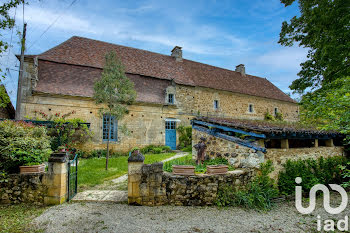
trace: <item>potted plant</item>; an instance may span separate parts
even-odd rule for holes
[[[194,175],[195,173],[195,167],[191,165],[174,165],[172,166],[173,174],[176,175]]]
[[[228,166],[226,165],[207,165],[207,174],[213,175],[216,174],[224,174],[228,172]]]

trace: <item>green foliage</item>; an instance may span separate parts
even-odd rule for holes
[[[289,159],[284,165],[284,170],[279,173],[278,186],[281,193],[287,195],[295,193],[295,177],[301,177],[302,181],[301,185],[304,192],[308,192],[315,184],[342,184],[343,180],[341,168],[339,165],[346,165],[347,161],[346,157],[340,156],[326,158],[320,157],[319,159],[297,160],[293,161]]]
[[[171,151],[171,148],[169,146],[155,145],[149,145],[145,147],[140,150],[141,153],[144,154],[154,154],[167,153]]]
[[[264,120],[270,121],[274,121],[275,120],[273,116],[268,112],[266,112],[264,118]]]
[[[189,145],[185,147],[181,150],[184,152],[192,152],[192,145]]]
[[[278,111],[275,115],[275,119],[279,121],[283,121],[284,119],[283,118],[283,114],[279,112]]]
[[[275,184],[274,185],[274,180],[267,175],[272,172],[274,168],[271,161],[267,161],[266,163],[261,164],[261,173],[254,178],[246,187],[246,188],[241,190],[235,189],[231,186],[225,186],[219,189],[217,198],[216,203],[219,207],[230,206],[239,206],[251,209],[269,210],[272,208],[273,204],[272,200],[278,196],[278,191]]]
[[[8,120],[0,121],[0,170],[10,173],[18,171],[18,166],[25,165],[33,165],[40,164],[47,160],[52,151],[51,152],[50,145],[50,137],[46,133],[46,128],[44,127],[34,126],[33,124],[22,122],[16,122]]]
[[[334,130],[347,135],[347,139],[344,143],[349,145],[350,139],[350,77],[346,77],[335,81],[331,84],[326,84],[323,89],[318,90],[312,93],[309,93],[303,96],[301,103],[302,109],[300,117],[303,122],[311,124],[317,124],[320,129],[327,130]]]
[[[230,166],[227,160],[223,158],[217,158],[204,161],[205,162],[201,165],[197,165],[195,160],[192,159],[192,155],[188,155],[183,157],[182,157],[168,161],[163,164],[163,170],[168,172],[172,172],[172,166],[175,165],[190,165],[195,166],[195,172],[198,173],[205,173],[207,169],[206,167],[209,165],[227,165],[229,166],[229,170],[234,170],[234,167]]]
[[[4,86],[2,85],[0,85],[0,108],[4,108],[6,107],[9,102],[10,104],[10,99],[8,95]]]
[[[53,124],[47,129],[49,137],[51,135],[51,147],[54,151],[58,149],[58,147],[63,146],[69,150],[74,148],[79,145],[81,145],[91,140],[93,134],[89,129],[85,121],[79,118],[65,119],[75,113],[75,111],[72,111],[65,114],[57,113],[49,115],[41,111],[34,111],[37,120],[53,121]]]
[[[343,181],[342,186],[345,188],[349,188],[350,186],[350,162],[349,162],[345,165],[339,165],[340,170],[341,169]]]
[[[291,46],[295,43],[302,47],[309,48],[307,59],[301,66],[301,71],[297,74],[301,77],[295,80],[290,87],[291,89],[299,92],[303,92],[308,88],[317,88],[332,82],[337,79],[349,75],[350,71],[350,67],[349,63],[350,59],[350,44],[348,43],[350,36],[350,29],[349,25],[350,17],[350,1],[346,0],[334,0],[336,1],[322,0],[317,1],[311,0],[298,0],[300,12],[300,16],[294,16],[288,24],[285,20],[282,24],[279,43],[285,46]],[[286,6],[290,5],[296,0],[280,0]]]
[[[79,151],[78,152],[78,156],[81,158],[105,158],[107,153],[107,150],[105,149],[98,149],[87,152]],[[128,156],[128,153],[123,152],[111,151],[110,150],[109,156],[112,157]]]
[[[182,126],[177,127],[177,131],[179,132],[179,148],[182,149],[187,147],[191,145],[192,145],[192,127],[190,126],[186,126],[180,125]]]

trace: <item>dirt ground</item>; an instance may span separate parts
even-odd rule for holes
[[[233,207],[221,209],[214,207],[192,207],[170,206],[155,207],[135,206],[129,206],[125,204],[99,203],[96,202],[92,203],[87,202],[81,203],[68,203],[50,208],[32,222],[33,229],[41,229],[45,232],[55,233],[62,232],[126,232],[130,233],[135,232],[239,232],[317,232],[317,215],[320,215],[323,221],[327,219],[337,220],[344,219],[345,215],[350,216],[350,211],[349,204],[345,211],[338,215],[329,215],[322,207],[322,198],[318,198],[316,211],[309,215],[303,215],[298,212],[294,205],[294,201],[279,203],[270,212],[262,212]],[[333,207],[340,202],[339,195],[331,198]]]

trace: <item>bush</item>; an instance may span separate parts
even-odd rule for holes
[[[192,152],[192,145],[188,145],[188,146],[183,148],[182,151],[185,152]]]
[[[294,194],[295,190],[295,177],[301,177],[302,181],[301,185],[304,192],[308,192],[315,184],[341,184],[345,181],[342,175],[341,165],[346,166],[347,160],[344,156],[340,156],[326,158],[320,157],[319,159],[297,160],[293,161],[289,160],[284,164],[284,170],[279,173],[278,187],[281,193],[287,195]]]
[[[79,157],[84,158],[105,158],[107,153],[107,150],[105,149],[97,149],[95,150],[94,150],[87,152],[80,151],[78,155]],[[109,157],[113,157],[128,156],[128,153],[114,151],[110,150],[110,152]]]
[[[179,126],[177,129],[177,130],[179,133],[179,149],[182,149],[187,147],[191,145],[192,145],[192,127],[190,126]]]
[[[254,178],[243,190],[236,190],[231,186],[226,186],[220,189],[219,189],[217,198],[216,203],[219,207],[230,206],[239,206],[253,209],[270,210],[273,205],[272,199],[278,196],[278,190],[274,184],[274,180],[267,175],[272,172],[274,168],[273,168],[271,160],[266,162],[267,163],[261,164],[261,173]]]
[[[171,148],[168,146],[159,146],[153,145],[149,145],[145,147],[140,150],[142,154],[154,154],[167,153],[171,151]]]
[[[344,180],[342,184],[343,187],[345,188],[349,188],[350,186],[350,162],[348,162],[347,165],[340,165],[339,168],[341,169],[342,173],[342,177]]]
[[[269,121],[274,121],[275,120],[273,116],[268,112],[266,112],[264,118],[264,120]]]
[[[50,137],[46,133],[46,127],[35,126],[30,123],[20,122],[16,122],[8,120],[4,121],[0,122],[0,170],[9,173],[18,172],[18,167],[22,165],[37,165],[42,163],[47,160],[51,153],[50,144]]]

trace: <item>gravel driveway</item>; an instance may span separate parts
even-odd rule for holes
[[[350,210],[349,206],[341,215],[332,216],[326,213],[321,206],[322,199],[318,199],[318,206],[312,215],[301,215],[295,209],[293,201],[278,204],[274,209],[268,212],[260,212],[238,208],[233,208],[219,209],[215,207],[189,207],[167,206],[157,207],[129,206],[125,204],[97,203],[77,203],[65,204],[53,207],[49,209],[33,221],[35,229],[42,229],[46,232],[54,233],[59,232],[138,232],[316,232],[316,226],[317,215],[321,215],[322,220],[329,219],[338,220],[345,215],[350,215]]]

